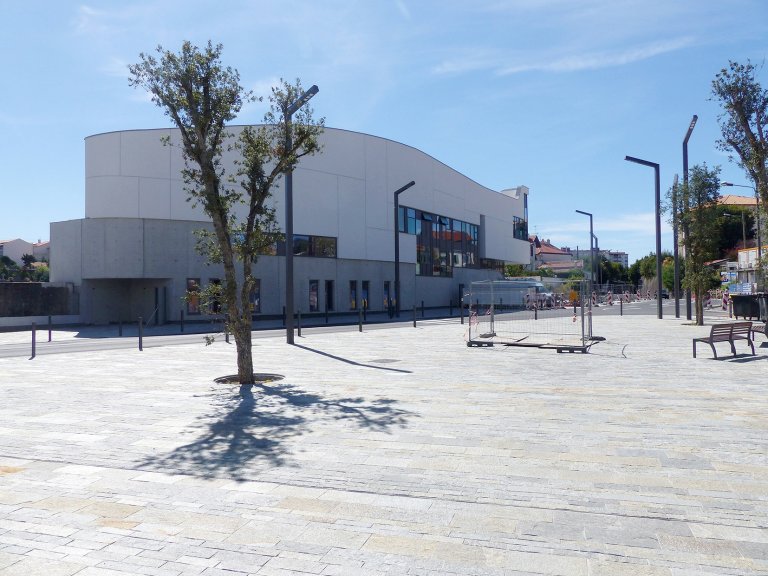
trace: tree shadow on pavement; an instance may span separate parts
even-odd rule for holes
[[[291,465],[290,441],[311,431],[314,426],[330,421],[342,421],[358,428],[386,432],[395,427],[404,427],[415,413],[396,407],[397,401],[390,399],[379,399],[368,401],[361,397],[332,398],[305,391],[293,385],[242,384],[237,388],[225,388],[216,391],[214,408],[211,413],[198,417],[204,432],[192,442],[180,446],[165,454],[148,456],[138,464],[141,469],[170,473],[179,473],[208,478],[228,477],[240,481],[245,480],[273,467]]]

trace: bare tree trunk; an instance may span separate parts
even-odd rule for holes
[[[246,303],[237,313],[230,316],[230,320],[233,334],[235,339],[237,354],[238,379],[240,384],[254,384],[254,376],[252,352],[251,316],[249,308]]]
[[[695,306],[696,322],[696,326],[704,326],[703,310],[704,310],[703,304],[704,296],[704,292],[700,290],[696,290],[695,294],[696,298]]]

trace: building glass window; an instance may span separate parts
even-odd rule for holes
[[[209,278],[209,284],[211,285],[212,291],[210,295],[211,299],[209,305],[209,312],[215,314],[220,314],[222,310],[220,299],[221,289],[221,280],[218,278]]]
[[[250,308],[252,314],[261,313],[260,296],[260,279],[254,279],[254,283],[253,288],[249,296]]]
[[[334,311],[334,280],[325,280],[325,311]]]
[[[319,280],[309,280],[309,312],[315,312],[319,311]]]
[[[514,216],[513,219],[513,232],[514,238],[521,240],[528,240],[528,232],[527,221],[520,217]]]
[[[333,258],[337,258],[337,238],[333,237],[306,235],[294,235],[293,247],[293,251],[294,256],[310,257]],[[285,241],[280,241],[275,245],[273,249],[265,252],[265,255],[274,255],[285,256]]]
[[[200,278],[187,278],[186,283],[186,292],[187,314],[192,315],[197,315],[201,314],[200,303],[200,298],[199,294],[200,290]]]
[[[349,284],[349,294],[350,310],[357,310],[357,281],[353,280]]]
[[[361,305],[364,310],[369,310],[369,294],[370,282],[366,280],[367,281],[362,281],[361,298]]]
[[[454,267],[480,267],[478,238],[479,234],[479,225],[402,206],[400,208],[403,218],[399,231],[416,235],[416,274],[420,276],[452,277]]]
[[[337,254],[337,243],[335,237],[310,236],[310,256],[317,257],[332,258],[336,258]]]

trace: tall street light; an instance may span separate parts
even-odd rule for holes
[[[698,116],[694,114],[687,131],[682,145],[683,153],[683,181],[685,186],[687,187],[688,181],[688,142],[697,121]],[[685,295],[686,301],[686,320],[692,320],[692,307],[691,292],[688,288]],[[684,223],[683,233],[684,243],[688,243],[688,235],[689,235],[687,219]],[[677,260],[675,260],[675,264],[678,265]]]
[[[679,226],[678,207],[678,175],[675,173],[672,190],[672,204],[673,226],[673,250],[674,270],[673,287],[675,306],[675,318],[680,318],[680,289],[679,244],[678,230]]]
[[[588,320],[589,338],[592,339],[592,297],[594,278],[594,241],[595,237],[593,231],[593,215],[594,214],[579,210],[575,210],[575,212],[589,217],[590,225],[590,257],[591,261],[590,266],[590,276],[588,286]]]
[[[662,272],[661,249],[661,229],[660,172],[660,168],[659,164],[629,156],[625,156],[625,160],[631,162],[654,168],[655,174],[655,214],[656,236],[656,261],[657,287],[657,313],[658,319],[662,319]]]
[[[286,339],[288,344],[294,344],[294,294],[293,241],[293,191],[292,178],[293,170],[291,165],[285,172],[285,234],[286,293],[285,299],[286,307]],[[295,101],[283,110],[286,125],[285,138],[285,154],[289,153],[292,147],[292,115],[308,102],[320,89],[314,84]]]
[[[395,258],[394,262],[395,270],[394,291],[395,303],[395,311],[396,317],[400,317],[400,271],[399,236],[399,195],[409,188],[415,185],[415,181],[411,181],[394,192],[394,228],[395,250]]]
[[[730,182],[721,182],[721,186],[734,187],[739,187],[752,189],[754,193],[756,204],[756,225],[757,247],[757,252],[758,262],[760,262],[762,258],[762,242],[761,233],[760,210],[760,199],[756,188],[751,186],[735,184]]]

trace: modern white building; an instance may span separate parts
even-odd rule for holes
[[[475,280],[501,277],[504,263],[529,263],[527,205],[528,189],[524,186],[500,192],[488,189],[415,148],[388,139],[327,127],[321,137],[322,153],[302,159],[293,176],[294,214],[294,303],[302,313],[345,312],[364,306],[372,312],[388,310],[394,296],[394,191],[412,180],[416,184],[399,196],[400,216],[401,308],[457,305],[461,292]],[[192,317],[206,317],[194,299],[183,301],[186,290],[222,279],[222,267],[209,264],[195,250],[195,230],[212,226],[201,208],[188,200],[181,174],[183,162],[177,129],[158,129],[112,132],[85,138],[85,219],[51,223],[51,281],[73,283],[79,291],[81,320],[89,324],[152,318],[160,323]],[[253,298],[253,316],[282,314],[285,298],[285,245],[271,255],[260,256],[253,272],[260,282]],[[279,186],[272,195],[279,223],[284,223],[284,190]],[[233,152],[226,152],[222,166],[231,174],[235,171]]]

